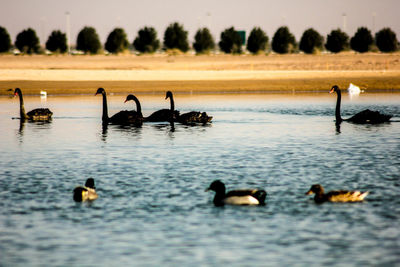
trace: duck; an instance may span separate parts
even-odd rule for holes
[[[108,117],[108,112],[107,99],[106,92],[104,88],[98,88],[98,89],[95,94],[96,95],[101,94],[103,98],[103,104],[102,119],[103,125],[111,124],[126,125],[134,124],[135,125],[141,125],[141,124],[143,120],[138,118],[138,114],[141,113],[140,102],[137,107],[137,111],[129,111],[127,110],[121,111],[115,114],[111,117]]]
[[[207,191],[214,191],[215,195],[213,200],[214,206],[224,206],[225,204],[236,205],[265,205],[265,199],[267,194],[265,190],[259,189],[239,189],[230,191],[226,193],[225,186],[223,182],[219,180],[214,180],[206,190]]]
[[[171,121],[175,121],[179,116],[179,111],[174,110],[174,102],[173,95],[171,91],[167,91],[165,99],[170,99],[170,109],[162,109],[154,112],[149,116],[143,119],[148,122],[162,122],[166,121],[170,122]]]
[[[181,115],[177,118],[177,121],[180,123],[189,125],[194,124],[206,124],[211,121],[213,117],[208,115],[206,112],[190,111],[192,112],[185,113]]]
[[[362,111],[347,119],[342,119],[340,114],[341,98],[341,92],[340,88],[336,85],[334,85],[331,89],[329,93],[333,93],[336,92],[337,94],[337,100],[335,113],[336,119],[336,123],[341,123],[342,121],[346,121],[357,124],[377,124],[387,122],[391,119],[392,115],[381,114],[380,112],[376,111],[372,111],[368,109]]]
[[[93,178],[88,178],[86,181],[85,186],[80,186],[76,187],[73,191],[73,197],[74,201],[78,202],[91,201],[92,201],[98,198],[98,194],[97,194],[95,189],[96,189],[95,185],[94,180]]]
[[[53,112],[52,112],[47,108],[40,108],[32,110],[27,113],[25,113],[24,103],[23,98],[22,92],[20,88],[16,88],[14,92],[14,96],[19,96],[20,106],[20,118],[22,122],[27,121],[25,120],[36,122],[47,122],[51,120],[52,118]]]
[[[315,184],[311,186],[311,188],[306,192],[306,196],[307,195],[315,194],[314,199],[315,203],[332,202],[359,202],[364,200],[364,199],[369,193],[368,191],[364,192],[356,191],[351,191],[343,190],[331,191],[325,194],[324,192],[324,188],[319,184]]]

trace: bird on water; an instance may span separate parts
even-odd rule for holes
[[[30,121],[47,122],[51,120],[52,118],[53,113],[47,108],[40,108],[32,110],[27,113],[25,113],[24,103],[23,98],[22,92],[20,88],[16,88],[14,92],[14,96],[19,96],[20,108],[20,120],[22,121],[26,121],[26,120]]]
[[[98,198],[98,194],[96,193],[96,189],[95,185],[94,180],[93,178],[88,178],[86,181],[85,186],[80,186],[76,187],[73,191],[73,199],[77,202],[92,201]]]
[[[179,111],[174,110],[175,108],[173,95],[171,91],[167,91],[165,99],[170,99],[170,109],[162,109],[154,112],[149,116],[144,119],[145,121],[152,122],[161,122],[168,121],[166,122],[176,121],[176,120],[179,116]]]
[[[343,121],[347,121],[352,123],[361,124],[375,124],[387,122],[391,119],[392,115],[381,114],[380,112],[376,111],[372,111],[368,109],[362,111],[347,119],[342,119],[340,114],[341,102],[341,92],[340,88],[336,85],[335,85],[331,88],[330,93],[334,93],[335,91],[337,94],[337,98],[335,114],[337,124],[341,123]]]
[[[363,201],[364,199],[369,193],[368,191],[364,192],[357,191],[353,191],[341,190],[331,191],[327,193],[324,193],[324,188],[319,184],[315,184],[311,186],[311,188],[306,192],[306,196],[307,195],[315,194],[314,199],[315,203],[332,202],[356,202]]]
[[[121,111],[115,114],[111,117],[108,117],[108,112],[107,97],[106,92],[104,88],[99,88],[96,93],[95,95],[101,94],[103,99],[102,119],[103,125],[112,124],[125,125],[129,125],[131,124],[139,126],[141,125],[143,121],[143,117],[138,114],[141,114],[141,109],[139,101],[135,101],[137,105],[137,111],[129,111],[127,110]]]
[[[226,192],[225,184],[219,180],[214,180],[211,184],[205,191],[214,191],[215,195],[213,200],[214,206],[222,206],[226,204],[235,205],[265,205],[265,199],[267,194],[265,190],[259,189],[239,189]]]

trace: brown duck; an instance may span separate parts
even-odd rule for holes
[[[315,195],[314,199],[316,203],[331,202],[356,202],[363,201],[364,199],[369,193],[368,191],[364,192],[356,191],[347,191],[345,190],[331,191],[327,193],[324,193],[324,189],[321,185],[317,184],[315,184],[311,186],[311,188],[306,193],[306,195],[316,194]]]

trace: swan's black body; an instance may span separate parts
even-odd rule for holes
[[[140,125],[142,124],[144,119],[142,113],[141,109],[141,105],[137,97],[131,94],[129,95],[128,95],[125,101],[125,103],[131,100],[133,100],[136,104],[136,111],[132,110],[127,112],[130,114],[127,114],[127,121],[131,124],[136,125]]]
[[[108,117],[108,113],[107,98],[105,90],[103,88],[99,88],[96,93],[95,95],[100,94],[102,94],[103,99],[103,103],[102,120],[103,124],[107,124],[130,125],[134,125],[139,126],[142,124],[143,120],[143,116],[141,116],[141,109],[140,104],[136,97],[137,102],[135,101],[137,105],[137,111],[121,111],[117,113],[111,117]]]
[[[337,94],[337,100],[335,114],[336,119],[336,123],[340,123],[343,121],[347,121],[352,123],[361,124],[376,124],[381,123],[388,122],[392,116],[392,115],[381,114],[380,112],[376,111],[372,111],[368,109],[362,111],[347,119],[342,119],[340,114],[341,102],[341,91],[337,85],[336,85],[331,88],[330,93],[336,92]]]
[[[175,121],[179,116],[179,111],[174,110],[174,102],[173,95],[171,91],[167,91],[165,99],[170,99],[170,109],[163,109],[156,111],[149,116],[144,119],[145,121],[152,122],[161,122],[168,121],[166,122]]]
[[[214,180],[206,191],[212,190],[216,193],[214,197],[213,202],[215,206],[223,206],[224,204],[239,205],[265,205],[265,199],[267,194],[265,190],[255,189],[245,189],[233,190],[226,193],[225,185],[219,180]]]
[[[22,92],[20,88],[16,88],[14,92],[15,96],[19,95],[20,107],[20,117],[21,121],[27,121],[25,120],[32,121],[39,121],[46,122],[51,120],[53,113],[47,108],[41,108],[35,109],[27,113],[25,113],[23,98]]]
[[[179,122],[183,124],[205,124],[211,121],[213,117],[212,116],[208,116],[206,112],[202,112],[192,111],[191,112],[185,113],[179,116],[177,120]]]

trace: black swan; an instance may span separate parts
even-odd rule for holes
[[[388,122],[392,116],[393,115],[390,115],[382,114],[377,111],[372,111],[368,109],[362,111],[347,119],[342,119],[340,114],[341,98],[341,91],[337,85],[335,85],[331,88],[330,93],[336,92],[337,94],[337,99],[335,115],[336,117],[336,123],[340,123],[343,121],[347,121],[352,123],[361,124],[376,124],[381,123]]]
[[[102,94],[103,100],[103,106],[102,117],[103,125],[109,123],[113,124],[126,125],[132,124],[136,125],[141,124],[142,120],[138,120],[137,112],[124,110],[126,111],[121,111],[115,114],[111,117],[108,117],[108,113],[107,98],[106,93],[104,88],[99,88],[96,93],[95,95]],[[140,103],[139,106],[140,108]]]
[[[170,99],[170,109],[163,109],[156,111],[149,116],[145,118],[145,121],[152,122],[175,121],[179,116],[179,111],[174,110],[174,102],[173,95],[171,91],[167,91],[165,99]]]
[[[356,202],[363,201],[363,200],[369,193],[368,191],[364,192],[356,191],[349,191],[343,190],[335,191],[331,191],[325,194],[324,189],[321,185],[317,184],[313,184],[310,190],[306,192],[306,195],[310,195],[314,193],[315,194],[314,201],[317,203],[322,203],[327,201],[332,202]]]
[[[191,112],[185,113],[181,115],[177,118],[177,121],[183,124],[205,124],[211,121],[213,117],[212,116],[208,116],[206,112],[202,112],[192,111]]]
[[[233,190],[225,193],[225,185],[219,180],[214,180],[206,191],[212,190],[216,192],[213,202],[215,206],[223,206],[224,204],[239,205],[264,205],[266,196],[267,195],[266,191],[258,189],[245,189]]]
[[[48,108],[41,108],[35,109],[27,113],[25,113],[23,98],[22,92],[20,88],[16,88],[14,92],[15,96],[19,95],[20,107],[20,117],[21,121],[29,120],[30,121],[50,121],[53,114]]]
[[[129,111],[128,116],[128,121],[130,124],[134,124],[137,125],[142,124],[143,120],[144,120],[141,109],[141,105],[137,97],[131,94],[129,94],[126,98],[125,103],[132,100],[135,102],[136,106],[136,111],[133,110]]]
[[[95,185],[94,180],[93,178],[88,178],[86,181],[85,186],[80,186],[76,187],[73,191],[73,198],[76,202],[91,201],[92,201],[98,198],[98,196],[95,189],[96,189]]]

